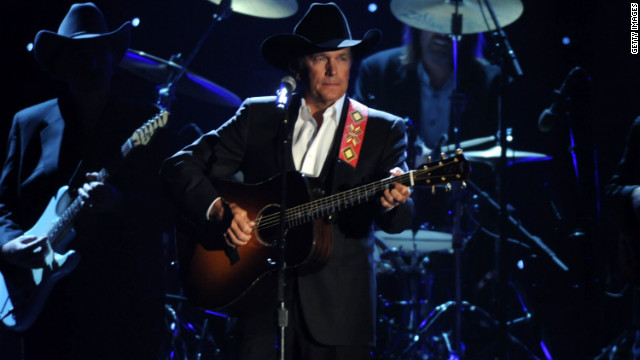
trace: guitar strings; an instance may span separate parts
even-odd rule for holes
[[[286,210],[285,216],[285,220],[287,224],[299,225],[306,222],[328,215],[328,210],[334,212],[344,207],[348,207],[355,204],[370,201],[370,197],[374,196],[385,189],[390,184],[396,182],[404,182],[413,174],[415,178],[422,178],[425,180],[446,179],[446,176],[438,175],[428,175],[423,178],[420,174],[431,172],[445,166],[450,166],[451,163],[444,164],[440,163],[431,167],[426,166],[422,169],[414,170],[396,177],[392,177],[388,178],[350,190],[323,198],[304,204],[299,205]],[[266,229],[280,224],[280,212],[276,212],[265,216],[257,220],[258,224],[258,229]],[[340,197],[344,198],[339,201]],[[363,190],[367,188],[371,189]]]

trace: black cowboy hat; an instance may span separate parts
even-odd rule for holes
[[[73,50],[82,47],[96,46],[110,48],[114,54],[114,60],[116,64],[120,62],[129,46],[130,42],[131,23],[127,21],[115,31],[109,32],[102,11],[94,4],[89,2],[73,4],[59,26],[57,33],[46,30],[40,30],[36,35],[34,43],[34,54],[37,61],[44,70],[54,75],[58,72],[56,64],[72,54]]]
[[[279,69],[288,71],[291,60],[295,59],[301,56],[323,51],[330,51],[345,48],[351,48],[352,56],[357,59],[361,57],[379,42],[382,33],[376,29],[372,29],[366,32],[362,40],[353,40],[346,18],[340,8],[334,3],[313,3],[306,13],[294,28],[293,34],[280,34],[269,37],[261,45],[261,53],[268,63]]]

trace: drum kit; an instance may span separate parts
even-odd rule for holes
[[[537,246],[566,271],[567,267],[539,238],[529,232],[507,211],[504,199],[497,201],[471,181],[465,192],[472,195],[469,200],[462,201],[462,191],[451,194],[453,209],[445,209],[446,217],[445,226],[436,226],[432,223],[413,224],[412,229],[396,235],[376,230],[376,276],[378,284],[378,310],[376,359],[450,359],[469,358],[474,359],[503,358],[538,359],[534,352],[510,332],[517,326],[531,322],[532,314],[520,287],[506,281],[506,268],[502,255],[507,243],[505,225],[511,225],[522,236]],[[490,33],[497,42],[496,47],[502,49],[500,66],[511,80],[521,74],[521,69],[501,27],[515,22],[524,10],[520,0],[461,1],[409,0],[391,0],[390,7],[394,16],[405,24],[418,29],[451,35],[453,41],[455,58],[457,42],[461,34]],[[507,139],[508,130],[498,129],[498,135],[462,141],[457,140],[455,144],[442,146],[440,150],[446,155],[458,148],[465,149],[464,155],[473,164],[488,165],[492,171],[497,170],[504,172],[507,166],[548,161],[553,157],[543,153],[514,149]],[[496,260],[481,280],[465,274],[463,283],[462,260],[467,247],[479,233],[485,234],[498,245],[491,248]],[[462,229],[462,218],[472,218],[477,209],[478,199],[494,210],[495,218],[500,217],[498,232],[490,229],[476,219],[469,220],[472,226]],[[478,295],[480,289],[491,289],[490,302],[473,304],[463,298],[463,294],[481,302],[486,299]],[[455,102],[456,89],[452,98],[452,120],[455,125],[460,112]],[[531,253],[531,247],[515,241],[527,253]],[[466,256],[465,269],[475,260]],[[428,162],[416,156],[415,165]],[[466,150],[490,144],[488,148],[466,151]],[[429,154],[425,150],[416,154]]]
[[[458,251],[460,239],[455,227],[451,232],[422,227],[395,234],[376,231],[376,275],[378,282],[378,313],[376,359],[443,359],[460,358],[463,354],[482,353],[493,342],[501,324],[489,311],[461,299],[459,260],[451,265],[451,255]],[[160,85],[159,102],[169,103],[175,91],[216,105],[234,107],[241,105],[241,99],[231,91],[189,70],[188,66],[215,24],[234,13],[257,17],[273,19],[289,17],[298,11],[296,0],[208,0],[216,5],[220,11],[196,48],[185,61],[165,60],[139,50],[129,49],[120,66],[134,74]],[[392,0],[390,4],[391,11],[398,20],[415,28],[452,35],[497,32],[502,42],[500,46],[513,65],[515,58],[500,27],[516,22],[524,10],[520,0],[463,1],[459,0]],[[218,357],[220,350],[207,332],[207,322],[211,314],[205,314],[205,323],[199,326],[191,319],[181,318],[177,311],[187,300],[179,294],[167,294],[167,326],[171,335],[167,358],[201,358],[203,350],[213,346],[213,359]],[[445,152],[452,152],[456,148],[475,147],[491,143],[491,148],[465,152],[465,156],[472,162],[487,164],[495,168],[508,161],[508,165],[551,160],[550,156],[541,153],[504,148],[499,144],[505,144],[504,137],[493,136],[460,142],[441,149]],[[508,323],[527,321],[531,316],[525,304],[517,304],[518,311]],[[500,205],[472,184],[472,189],[483,196],[498,209]],[[477,328],[471,330],[461,329],[460,316]],[[522,350],[525,346],[512,337],[510,344]],[[524,234],[543,246],[535,237],[521,228]]]

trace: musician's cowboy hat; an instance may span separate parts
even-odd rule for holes
[[[381,32],[375,28],[367,31],[361,40],[353,40],[348,23],[341,9],[334,3],[313,3],[305,14],[295,27],[292,34],[280,34],[269,37],[262,43],[261,50],[263,56],[268,63],[279,69],[289,71],[291,61],[301,56],[323,51],[330,51],[345,48],[351,48],[353,58],[360,58],[368,51],[377,44],[381,36]]]
[[[89,2],[73,4],[59,26],[57,33],[46,30],[40,30],[36,35],[34,43],[34,54],[37,61],[44,70],[56,76],[58,69],[58,64],[62,64],[75,50],[89,46],[110,48],[113,52],[114,64],[118,64],[125,54],[130,44],[131,23],[127,21],[116,30],[109,32],[103,13],[95,4]]]

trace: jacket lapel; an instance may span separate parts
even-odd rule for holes
[[[40,132],[40,137],[42,149],[43,149],[41,159],[43,169],[47,172],[57,169],[59,165],[59,161],[61,146],[65,124],[63,120],[58,106],[53,106],[44,119],[47,124]]]
[[[301,103],[301,98],[298,93],[294,93],[287,109],[287,119],[288,123],[287,136],[287,151],[285,152],[287,157],[284,162],[284,169],[280,169],[280,173],[296,170],[293,159],[292,148],[293,143],[292,138],[294,127],[298,117],[299,110]],[[278,166],[283,163],[283,151],[277,151],[276,157]],[[278,140],[280,144],[275,148],[281,149],[283,142],[280,134]],[[282,116],[279,120],[278,126],[281,126],[283,120]],[[281,128],[277,130],[281,133]]]

